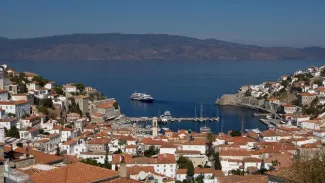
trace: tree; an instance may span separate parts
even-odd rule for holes
[[[204,175],[200,175],[196,177],[195,180],[196,183],[203,183],[204,181],[203,182],[204,178]]]
[[[20,138],[19,130],[18,130],[16,126],[12,126],[8,131],[7,136],[16,138]]]
[[[53,106],[53,104],[52,99],[48,98],[46,99],[42,99],[39,101],[39,105],[47,108],[52,108]]]
[[[188,176],[192,177],[194,174],[194,166],[192,162],[193,161],[191,161],[188,159],[182,156],[181,155],[177,161],[178,168],[183,169],[187,169],[187,176]]]
[[[33,77],[32,80],[32,81],[37,82],[38,82],[40,86],[44,86],[45,84],[49,82],[50,81],[46,79],[41,76],[37,75]]]
[[[61,153],[59,145],[57,144],[56,150],[56,154],[57,156],[61,156]]]
[[[316,106],[318,102],[318,97],[315,98],[315,100],[314,98],[310,104],[310,106]]]
[[[150,146],[148,150],[144,151],[144,156],[148,157],[152,157],[153,155],[157,155],[159,152],[159,150],[154,147],[156,146],[151,145],[153,146]]]
[[[206,146],[207,144],[207,150],[206,154],[209,158],[210,157],[213,155],[214,151],[213,147],[213,143],[216,139],[216,138],[215,134],[211,133],[208,133],[206,137],[206,142],[207,140]]]
[[[221,162],[220,161],[219,154],[217,151],[213,156],[213,164],[215,169],[218,170],[222,170]]]
[[[16,114],[10,113],[6,114],[9,116],[7,117],[16,117]]]
[[[76,86],[77,90],[80,90],[78,91],[83,92],[85,88],[84,84],[80,83],[76,83],[72,85]]]
[[[236,136],[241,136],[241,132],[239,131],[233,131],[229,134],[233,137]]]
[[[64,95],[64,90],[63,92],[62,86],[58,85],[56,85],[53,89],[55,92],[56,93],[60,95]]]
[[[126,146],[127,145],[127,141],[125,140],[120,140],[119,139],[118,144],[120,147],[121,149],[122,146]]]
[[[119,104],[116,102],[115,101],[113,105],[115,109],[119,109]]]

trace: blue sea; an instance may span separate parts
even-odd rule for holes
[[[234,93],[244,84],[258,84],[264,81],[270,81],[277,80],[281,75],[290,74],[297,70],[301,70],[313,65],[318,66],[325,65],[325,61],[319,60],[278,60],[272,61],[250,60],[238,60],[204,61],[197,60],[191,61],[84,61],[8,61],[2,61],[18,71],[29,71],[37,73],[44,77],[62,84],[73,82],[80,82],[98,89],[108,97],[115,98],[120,105],[122,113],[128,116],[158,116],[162,113],[167,110],[171,111],[173,117],[195,117],[195,108],[197,108],[197,116],[200,116],[200,105],[203,104],[203,117],[209,117],[216,116],[217,110],[215,103],[216,99],[221,97],[224,93]],[[211,128],[213,132],[216,132],[241,129],[241,122],[243,119],[244,128],[258,128],[263,130],[267,127],[256,118],[251,116],[254,111],[249,109],[230,107],[218,107],[220,117],[223,121],[223,127],[221,130],[221,122],[208,122],[204,123],[186,122],[180,122],[170,123],[167,127],[173,130],[182,129],[191,129],[199,132],[200,126],[205,125]],[[135,91],[140,92],[145,92],[153,96],[156,100],[151,104],[143,103],[129,100],[130,95]]]

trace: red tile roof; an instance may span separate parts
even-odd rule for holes
[[[75,164],[71,164],[61,167],[57,168],[44,172],[30,176],[31,181],[39,183],[56,183],[60,182],[71,183],[86,183],[98,181],[103,180],[110,178],[114,178],[114,177],[118,178],[118,172],[111,170],[94,166],[82,163],[73,163]]]
[[[17,105],[26,104],[30,102],[26,100],[20,100],[16,101],[0,101],[0,105]]]

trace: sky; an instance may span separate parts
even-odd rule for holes
[[[151,33],[158,33],[180,35],[204,39],[210,38],[239,43],[264,46],[291,46],[295,47],[316,46],[325,47],[325,0],[159,0],[55,0],[51,1],[39,0],[0,0],[0,36],[10,38],[26,38],[79,33],[111,33],[111,32],[140,34]]]

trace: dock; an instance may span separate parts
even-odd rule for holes
[[[275,119],[261,119],[259,120],[268,126],[268,127],[272,126],[277,127],[279,126],[279,121]]]
[[[217,121],[218,117],[210,117],[202,118],[186,117],[179,117],[175,118],[171,118],[169,121],[171,122],[172,121],[176,122],[181,121],[194,121],[195,119],[199,122],[202,122],[199,120],[203,119],[201,120],[210,121]],[[152,121],[154,117],[128,117],[127,120],[134,122],[143,122]],[[157,118],[159,122],[160,119],[161,118]]]

